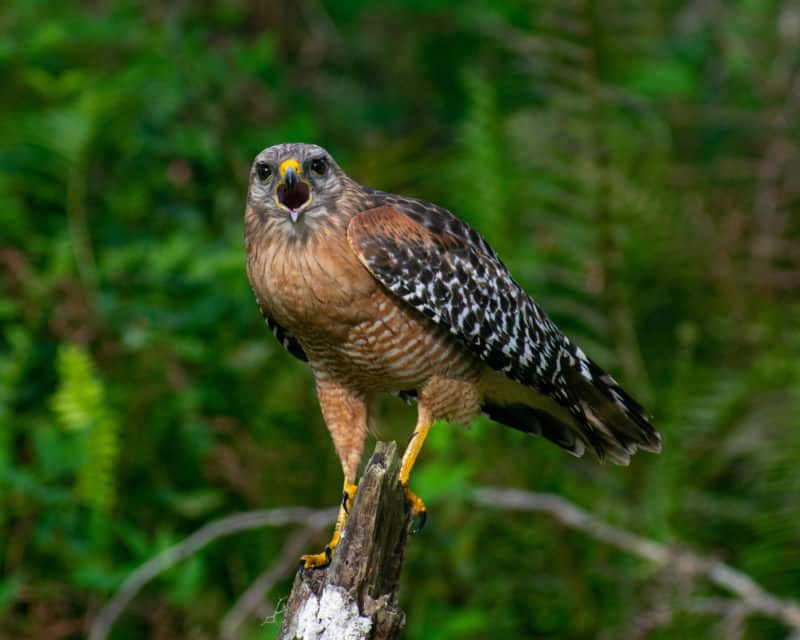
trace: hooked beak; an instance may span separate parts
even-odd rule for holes
[[[289,212],[292,222],[296,223],[302,212],[311,200],[311,194],[310,185],[302,177],[302,168],[296,160],[292,159],[283,162],[279,168],[280,181],[277,188],[276,197],[279,204]]]
[[[286,170],[284,177],[284,183],[288,189],[293,189],[297,185],[299,181],[299,177],[294,168],[290,166]]]

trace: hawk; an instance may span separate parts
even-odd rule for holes
[[[273,334],[291,354],[311,365],[320,405],[344,472],[343,500],[331,540],[324,552],[301,557],[304,568],[327,565],[336,547],[356,489],[356,477],[368,428],[370,400],[378,393],[393,392],[417,401],[418,420],[401,462],[400,480],[411,508],[424,520],[425,503],[408,488],[409,475],[433,422],[442,419],[465,424],[481,413],[504,425],[546,438],[578,457],[588,449],[600,459],[624,465],[638,448],[658,453],[661,441],[642,407],[565,335],[512,277],[491,246],[477,232],[446,209],[430,203],[365,187],[347,176],[324,148],[310,144],[295,143],[272,146],[258,154],[251,168],[245,218],[245,245],[249,279],[260,309]]]

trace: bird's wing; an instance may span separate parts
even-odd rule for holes
[[[572,413],[581,428],[582,435],[599,456],[622,462],[638,447],[656,450],[661,446],[659,436],[650,424],[643,408],[639,405],[560,331],[541,309],[513,279],[507,269],[482,237],[467,225],[444,209],[413,200],[391,196],[385,205],[359,213],[348,224],[348,241],[361,261],[377,280],[391,291],[437,324],[446,327],[486,364],[510,378],[551,398]]]
[[[559,365],[558,360],[545,357],[548,352],[561,347],[565,337],[512,278],[504,265],[476,232],[454,233],[455,229],[443,228],[433,231],[394,206],[383,206],[362,212],[352,219],[348,228],[349,242],[363,264],[382,284],[437,324],[444,326],[461,339],[482,361],[517,381],[546,392],[559,372],[548,369]]]
[[[290,354],[302,361],[307,361],[307,357],[297,339],[287,330],[280,325],[265,311],[263,306],[259,302],[259,309],[269,328],[275,337]]]

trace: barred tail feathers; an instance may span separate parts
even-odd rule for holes
[[[586,445],[574,427],[570,425],[569,416],[565,421],[543,409],[538,409],[522,403],[503,404],[486,398],[482,406],[482,411],[484,415],[497,422],[528,434],[544,437],[575,456],[580,457],[584,454]]]
[[[578,457],[588,448],[602,461],[607,460],[616,464],[627,465],[631,455],[639,449],[655,452],[660,452],[661,440],[643,408],[606,373],[570,343],[569,354],[562,352],[560,393],[548,393],[549,398],[530,387],[505,379],[501,381],[495,376],[490,377],[484,397],[483,412],[493,420],[521,431],[544,437]]]
[[[592,449],[600,460],[607,459],[617,464],[628,464],[631,455],[640,449],[656,453],[661,451],[661,437],[652,425],[644,408],[637,402],[608,374],[579,351],[583,366],[578,368],[570,367],[563,373],[573,406],[568,407],[576,419],[578,427]]]

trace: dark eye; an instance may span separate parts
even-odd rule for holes
[[[272,174],[272,170],[267,164],[263,163],[258,163],[256,166],[256,171],[257,175],[261,181],[265,181],[270,178]]]
[[[320,175],[324,174],[327,169],[327,161],[323,158],[316,158],[311,161],[310,165],[311,169],[315,174]]]

